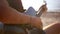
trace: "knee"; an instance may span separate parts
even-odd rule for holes
[[[45,29],[43,30],[47,29],[56,28],[60,28],[60,23],[53,23],[49,25],[43,28]]]
[[[55,25],[54,23],[54,27],[56,27],[60,29],[60,23],[56,23]]]

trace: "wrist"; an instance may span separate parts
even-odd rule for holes
[[[38,17],[32,17],[31,16],[30,21],[31,26],[41,29],[43,28],[43,26],[40,18]]]

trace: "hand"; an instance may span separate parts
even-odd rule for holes
[[[42,29],[42,23],[40,18],[36,17],[32,17],[31,19],[31,23],[30,24],[34,27],[41,29]]]

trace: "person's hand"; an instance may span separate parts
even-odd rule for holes
[[[40,18],[38,17],[32,17],[31,19],[31,23],[30,24],[34,27],[41,29],[42,29],[42,25],[43,26]]]

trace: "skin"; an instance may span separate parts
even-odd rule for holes
[[[31,24],[31,25],[36,27],[40,29],[42,29],[42,23],[40,18],[38,17],[34,17],[27,15],[24,14],[19,12],[16,10],[10,7],[6,0],[0,0],[0,21],[4,23],[5,24]],[[59,34],[60,30],[60,23],[55,23],[57,24],[54,24],[50,26],[43,30],[47,33],[45,34]],[[54,29],[54,30],[53,31],[53,29]]]
[[[10,7],[7,1],[5,0],[0,0],[0,21],[6,24],[31,24],[31,25],[40,29],[42,29],[42,23],[40,18],[38,17],[34,17],[27,15],[24,14],[19,12],[16,10]]]
[[[46,34],[59,34],[60,32],[60,23],[54,23],[50,25],[49,24],[46,28],[45,26],[44,32],[45,30]]]

